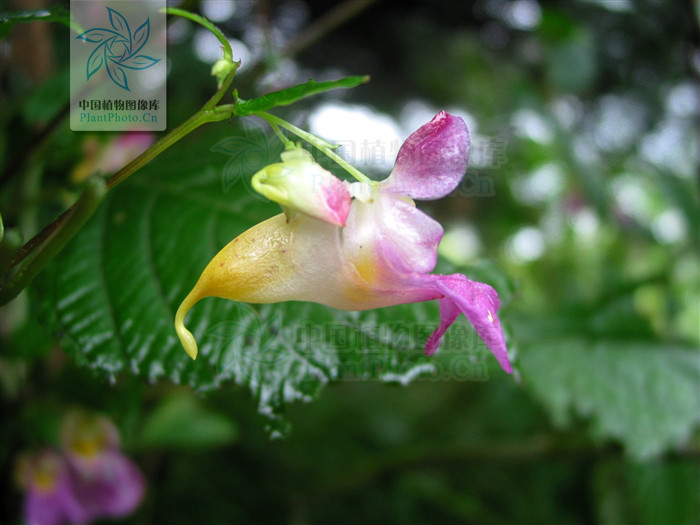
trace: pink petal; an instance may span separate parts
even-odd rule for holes
[[[95,517],[85,504],[79,500],[73,488],[67,466],[62,458],[53,452],[44,452],[37,459],[36,465],[41,469],[41,464],[48,461],[53,462],[55,470],[53,470],[53,484],[49,488],[38,486],[33,479],[29,481],[23,507],[24,520],[29,525],[59,525],[65,523],[73,523],[78,524],[87,523]]]
[[[25,522],[29,525],[59,525],[66,522],[69,518],[66,512],[64,500],[57,493],[43,494],[31,491],[25,496],[23,513]]]
[[[425,349],[427,357],[433,355],[437,350],[440,344],[442,337],[448,328],[453,324],[457,317],[461,312],[455,302],[448,298],[444,298],[440,300],[440,325],[430,336],[426,342]]]
[[[253,189],[282,206],[288,216],[293,212],[300,212],[310,216],[337,226],[345,226],[351,202],[351,196],[345,184],[331,173],[314,161],[310,153],[303,149],[299,148],[281,153],[282,162],[271,164],[257,172],[251,180]]]
[[[381,225],[384,235],[383,242],[391,244],[399,255],[407,270],[414,272],[427,273],[434,269],[437,259],[437,249],[443,234],[443,229],[439,223],[412,205],[402,200],[385,196],[383,205],[385,209]]]
[[[418,278],[427,287],[435,288],[445,295],[440,302],[440,308],[441,324],[429,338],[426,344],[426,354],[430,355],[435,352],[445,331],[454,321],[460,312],[464,314],[474,327],[479,336],[483,339],[496,358],[503,369],[508,373],[512,373],[512,367],[509,360],[503,333],[497,314],[500,304],[496,291],[488,285],[483,283],[472,281],[460,274],[450,275],[423,275]]]
[[[343,237],[343,249],[348,260],[358,268],[362,268],[364,260],[371,259],[373,269],[370,273],[377,279],[371,283],[377,291],[397,300],[395,304],[440,299],[440,325],[426,343],[426,352],[429,356],[436,351],[444,333],[460,313],[464,313],[507,373],[512,371],[500,323],[497,314],[500,304],[497,292],[487,284],[473,281],[460,274],[446,275],[428,274],[435,267],[437,247],[442,235],[442,228],[438,223],[402,199],[386,195],[378,195],[369,203],[354,201]]]
[[[418,209],[412,204],[398,197],[380,194],[375,196],[372,202],[366,203],[354,201],[350,213],[346,227],[343,232],[343,246],[346,257],[355,265],[360,261],[371,258],[380,269],[385,261],[392,267],[388,274],[425,273],[432,271],[436,264],[437,247],[444,233],[440,224]]]
[[[146,150],[155,142],[155,134],[148,132],[128,132],[121,135],[108,145],[98,163],[98,169],[107,173],[117,171]]]
[[[320,186],[318,191],[321,197],[320,212],[317,217],[332,224],[343,227],[346,223],[350,208],[351,200],[349,192],[346,186],[337,178],[333,177]]]
[[[80,500],[86,503],[95,517],[122,517],[131,513],[139,506],[145,491],[145,481],[137,466],[128,458],[119,452],[111,451],[102,454],[96,467],[92,469],[90,477],[86,477],[84,470],[73,469],[73,485]]]
[[[381,191],[404,195],[417,199],[427,200],[440,198],[448,194],[458,186],[466,171],[469,153],[470,138],[468,129],[463,119],[441,111],[429,122],[410,135],[401,147],[393,170],[389,177],[381,183]]]
[[[133,512],[141,503],[145,490],[145,482],[143,476],[135,463],[125,456],[119,453],[112,453],[103,473],[103,477],[100,481],[99,497],[105,515],[113,517],[125,516]]]

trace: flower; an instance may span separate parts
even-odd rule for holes
[[[437,249],[443,233],[441,225],[416,208],[412,199],[438,199],[457,187],[466,171],[470,142],[468,129],[464,121],[443,111],[412,134],[401,147],[392,174],[380,183],[354,183],[349,185],[349,194],[338,198],[338,192],[327,192],[326,196],[310,193],[296,195],[295,200],[281,202],[290,209],[255,226],[234,239],[212,259],[176,313],[175,328],[186,351],[194,359],[198,352],[195,337],[183,326],[186,313],[202,298],[213,296],[253,303],[270,303],[295,300],[315,302],[343,310],[364,310],[400,304],[434,300],[440,300],[440,324],[426,342],[426,352],[429,356],[437,350],[442,336],[461,312],[466,316],[507,373],[512,370],[497,312],[500,305],[496,291],[486,284],[473,281],[461,274],[444,275],[430,274],[436,265]],[[308,174],[321,170],[310,157],[298,159],[296,166],[282,162],[307,188],[311,187]],[[308,212],[314,205],[318,210],[329,206],[340,216],[349,208],[344,227],[322,214]],[[276,201],[275,190],[265,194]]]
[[[73,473],[73,488],[90,513],[93,519],[100,517],[122,517],[132,513],[139,506],[144,494],[145,482],[141,473],[137,466],[119,450],[119,434],[113,423],[105,417],[74,412],[65,417],[61,435],[64,449]]]
[[[62,431],[63,453],[51,450],[44,450],[32,455],[22,456],[18,463],[18,481],[26,491],[23,512],[25,521],[30,525],[59,525],[65,523],[84,524],[106,517],[123,517],[133,512],[142,500],[145,485],[143,477],[137,466],[119,451],[119,437],[116,427],[107,418],[75,412],[65,418]]]
[[[151,146],[155,140],[154,134],[147,132],[130,131],[111,138],[106,143],[101,144],[94,135],[88,135],[83,144],[84,159],[71,172],[71,181],[78,183],[84,181],[95,173],[110,174],[124,167]]]
[[[24,455],[18,461],[18,482],[26,491],[23,508],[24,521],[29,525],[59,525],[63,523],[85,523],[89,521],[90,513],[83,505],[76,495],[73,489],[71,475],[66,460],[56,452],[49,450],[45,450],[32,456]]]

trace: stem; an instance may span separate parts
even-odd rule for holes
[[[223,96],[227,91],[231,84],[233,80],[238,66],[236,65],[233,69],[231,73],[227,75],[221,84],[218,88],[216,93],[206,102],[202,109],[205,110],[210,110],[214,109]]]
[[[290,150],[295,148],[293,141],[291,141],[285,136],[281,130],[278,125],[274,124],[275,123],[268,122],[273,131],[284,145],[286,150]]]
[[[227,91],[233,81],[238,65],[233,62],[233,58],[232,49],[229,42],[220,30],[208,20],[202,16],[177,8],[167,7],[160,10],[168,15],[180,16],[195,22],[203,26],[215,35],[221,44],[223,52],[223,60],[231,63],[232,70],[219,84],[217,91],[205,104],[202,109],[206,110],[213,109]]]
[[[315,42],[319,41],[326,35],[374,4],[377,0],[346,0],[345,2],[334,7],[325,14],[314,23],[301,32],[297,38],[293,41],[282,54],[284,56],[292,56],[307,48]]]
[[[224,105],[208,111],[201,110],[157,142],[107,180],[105,189],[110,190],[125,180],[144,165],[202,124],[223,120],[233,115],[233,105]],[[9,266],[12,267],[17,265],[36,249],[56,230],[62,228],[70,217],[74,209],[79,204],[77,203],[61,215],[18,250]]]
[[[10,262],[17,250],[21,245],[21,236],[17,230],[12,229],[4,232],[3,238],[0,242],[0,275],[4,274],[9,267]]]
[[[232,50],[230,44],[221,31],[207,19],[199,15],[180,9],[171,7],[167,7],[160,10],[161,12],[165,12],[166,14],[183,17],[195,22],[203,26],[215,35],[221,44],[224,52],[224,60],[233,61]]]
[[[232,104],[216,106],[228,89],[234,78],[237,67],[233,67],[223,80],[217,91],[205,104],[199,111],[182,124],[169,133],[111,177],[106,184],[107,192],[113,188],[180,139],[204,123],[219,121],[231,117],[234,113]],[[63,228],[71,216],[78,203],[76,203],[31,239],[18,250],[9,265],[9,269],[16,266],[42,245],[56,230]],[[232,50],[228,41],[217,27],[201,16],[176,8],[164,8],[166,14],[184,17],[202,25],[213,33],[222,45],[225,60],[232,61]]]
[[[42,245],[9,281],[7,285],[0,285],[0,304],[6,304],[17,296],[28,284],[65,245],[69,242],[92,215],[107,192],[106,184],[101,178],[91,178],[82,196],[68,212],[62,228],[54,229]]]
[[[272,126],[279,126],[295,134],[318,149],[333,160],[359,181],[364,183],[373,184],[377,184],[356,168],[344,160],[331,149],[333,146],[312,134],[300,129],[278,117],[266,112],[254,112],[253,114],[263,119]]]
[[[233,115],[233,105],[224,105],[214,109],[205,111],[201,110],[154,144],[148,149],[107,180],[107,189],[109,190],[122,182],[132,174],[171,146],[179,140],[203,124],[223,120]]]

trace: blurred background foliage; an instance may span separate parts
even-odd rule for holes
[[[372,381],[337,381],[299,397],[316,401],[288,405],[285,418],[293,428],[284,440],[269,440],[259,393],[227,382],[205,396],[156,375],[105,374],[94,358],[64,354],[65,336],[50,319],[58,300],[46,294],[59,266],[2,311],[0,373],[3,416],[0,462],[3,468],[0,522],[20,523],[20,491],[13,483],[13,465],[18,452],[56,443],[60,415],[75,405],[107,413],[120,427],[125,448],[140,465],[149,481],[146,502],[126,523],[360,523],[697,523],[700,519],[700,270],[700,206],[698,202],[698,139],[700,54],[697,3],[615,0],[564,2],[525,0],[346,2],[205,0],[181,2],[180,7],[205,14],[225,31],[243,65],[235,83],[244,98],[308,80],[325,80],[352,74],[371,74],[371,84],[314,98],[280,112],[285,118],[343,145],[345,155],[369,173],[385,176],[403,139],[442,108],[465,117],[472,132],[472,153],[466,181],[453,196],[421,206],[444,225],[446,233],[440,249],[442,268],[456,267],[496,286],[506,306],[502,314],[516,362],[515,376],[506,376],[490,359],[487,380],[465,381],[418,377],[409,386]],[[0,206],[5,224],[29,237],[74,199],[81,182],[70,176],[108,136],[71,133],[61,112],[68,98],[68,27],[36,21],[3,32],[0,157],[3,172]],[[168,128],[195,112],[213,91],[209,68],[221,51],[209,33],[175,18],[169,25]],[[220,123],[183,141],[180,153],[211,169],[218,187],[225,157],[207,151],[221,138],[245,133],[239,123]],[[4,2],[3,11],[51,6],[32,2]],[[84,236],[63,260],[93,249]],[[247,204],[263,217],[273,210],[255,201]],[[148,176],[159,173],[159,158],[148,169]],[[177,179],[177,167],[159,177]]]

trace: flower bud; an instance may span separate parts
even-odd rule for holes
[[[236,70],[240,65],[240,61],[236,62],[222,58],[213,64],[211,71],[211,75],[217,78],[218,87],[220,88],[222,85],[224,80],[231,72]]]

